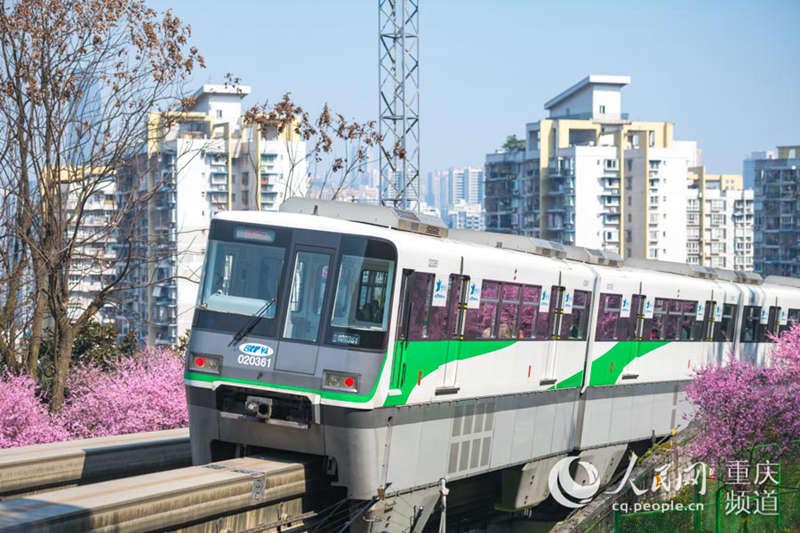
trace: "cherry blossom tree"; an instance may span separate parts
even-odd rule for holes
[[[108,220],[87,231],[91,203],[113,198],[109,185],[144,144],[161,134],[150,120],[151,112],[177,110],[182,103],[180,84],[204,60],[189,42],[190,28],[171,12],[157,13],[143,0],[0,0],[0,191],[4,197],[0,219],[0,353],[5,365],[36,375],[44,335],[48,329],[54,351],[55,377],[51,394],[53,409],[58,410],[63,402],[75,335],[122,287],[130,262],[144,260],[135,256],[133,243],[121,242],[119,257],[108,257],[106,251],[132,213],[140,213],[161,184],[117,195],[117,203]],[[92,299],[75,306],[72,290],[90,272],[97,272]],[[148,168],[136,168],[140,175],[147,175]]]
[[[721,465],[736,461],[778,460],[793,461],[800,455],[800,358],[800,325],[796,325],[775,339],[770,365],[761,368],[732,356],[724,365],[708,367],[698,371],[692,383],[687,387],[686,392],[695,409],[694,418],[699,431],[697,436],[690,444],[690,452],[699,459],[713,465]]]

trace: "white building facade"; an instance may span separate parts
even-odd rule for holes
[[[698,188],[690,188],[688,192],[687,213],[687,263],[740,271],[753,271],[753,249],[754,217],[753,194],[752,189],[734,190],[707,189],[703,192]]]
[[[672,123],[633,121],[623,112],[621,90],[631,79],[626,76],[589,75],[544,104],[549,117],[526,125],[525,151],[511,154],[488,154],[486,161],[486,197],[487,225],[490,230],[534,236],[573,245],[612,251],[624,256],[686,262],[686,188],[688,168],[697,164],[697,147],[695,142],[675,140]]]
[[[159,132],[146,142],[146,151],[140,155],[147,169],[143,175],[136,172],[121,181],[121,189],[157,190],[144,213],[138,213],[129,229],[136,244],[139,260],[130,274],[130,281],[143,287],[129,292],[125,311],[127,324],[121,324],[123,331],[131,327],[142,341],[150,345],[172,345],[190,328],[211,216],[223,210],[277,210],[285,198],[306,195],[308,184],[305,144],[293,137],[293,132],[272,130],[265,135],[257,128],[243,122],[242,99],[251,92],[247,86],[204,85],[196,92],[194,107],[170,116],[151,114],[151,131]]]
[[[446,223],[449,227],[455,229],[461,229],[477,231],[485,231],[485,212],[482,205],[473,203],[468,203],[463,200],[458,200],[448,211]]]

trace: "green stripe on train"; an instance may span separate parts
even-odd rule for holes
[[[463,360],[490,353],[512,345],[517,341],[511,340],[454,341],[445,340],[441,341],[399,341],[395,343],[395,358],[402,352],[402,362],[405,366],[404,380],[399,388],[401,394],[387,397],[384,406],[393,406],[404,405],[412,391],[420,381],[448,362],[459,360]]]
[[[384,406],[393,406],[404,405],[417,383],[431,374],[448,362],[464,360],[494,352],[515,344],[515,340],[483,340],[479,341],[413,341],[406,343],[402,341],[395,342],[395,356],[402,351],[405,367],[405,379],[400,387],[401,394],[386,397]],[[620,341],[593,362],[589,386],[614,385],[627,365],[635,359],[666,345],[669,341]],[[355,394],[277,384],[192,372],[185,372],[185,379],[197,381],[226,383],[256,386],[264,386],[276,389],[317,394],[326,399],[345,402],[362,403],[370,401],[374,396],[384,368],[382,367],[377,379],[370,391],[359,394]],[[579,371],[554,385],[551,389],[573,388],[583,386],[583,371]]]
[[[667,344],[670,341],[620,341],[608,351],[592,362],[589,386],[615,385],[625,367],[635,359],[643,356]],[[551,389],[569,388],[582,386],[584,377],[582,370],[555,384]]]
[[[607,352],[592,362],[589,386],[615,385],[625,367],[634,360],[647,354],[669,343],[669,341],[620,341]]]

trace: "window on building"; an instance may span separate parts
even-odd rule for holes
[[[650,131],[648,135],[649,135],[648,140],[649,138],[649,147],[654,147],[655,145],[655,133],[654,131]]]
[[[606,106],[604,105],[600,105],[599,107],[599,111],[602,115],[603,114],[606,112]]]
[[[216,118],[218,119],[222,119],[223,115],[223,111],[221,109],[217,109],[219,110],[216,110]]]

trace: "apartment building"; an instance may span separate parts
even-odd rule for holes
[[[468,167],[452,167],[446,170],[436,170],[428,173],[424,185],[422,198],[426,204],[437,209],[441,218],[447,219],[449,210],[461,201],[468,204],[481,205],[484,199],[484,168]]]
[[[172,345],[190,328],[210,219],[217,212],[233,209],[276,210],[285,198],[304,195],[308,188],[304,143],[296,138],[290,127],[280,133],[275,129],[264,133],[242,119],[242,99],[251,92],[248,86],[204,85],[195,93],[192,107],[177,113],[150,115],[149,137],[143,145],[143,151],[120,176],[120,194],[155,191],[145,210],[132,215],[127,227],[137,260],[129,275],[131,283],[142,288],[132,290],[126,299],[124,313],[127,323],[120,324],[123,334],[129,327],[135,331],[141,340],[151,345]]]
[[[488,154],[486,158],[486,195],[487,229],[540,237],[569,244],[613,251],[625,257],[640,257],[684,262],[686,258],[686,184],[689,167],[697,165],[697,147],[695,142],[675,140],[673,124],[666,122],[632,121],[622,107],[621,89],[630,83],[629,76],[588,75],[544,104],[548,117],[526,125],[526,145],[524,151]]]
[[[72,168],[65,172],[72,175],[62,183],[62,188],[66,201],[67,211],[66,215],[72,229],[78,224],[77,230],[71,235],[75,245],[71,255],[69,279],[70,298],[69,313],[72,318],[77,318],[90,304],[98,292],[113,282],[116,277],[117,243],[117,231],[111,222],[115,219],[116,209],[116,187],[115,176],[96,173],[86,169]],[[102,323],[113,323],[118,313],[117,304],[109,302],[95,314],[95,319]]]
[[[487,231],[501,233],[511,233],[534,237],[539,237],[539,170],[535,160],[526,160],[526,152],[522,150],[500,150],[486,155],[485,170],[484,195],[485,223]]]
[[[751,172],[754,185],[755,231],[754,240],[754,256],[755,270],[763,275],[778,275],[800,277],[800,205],[800,144],[791,146],[778,146],[776,151],[757,154],[744,162],[745,170]]]
[[[711,174],[702,166],[689,168],[687,207],[687,263],[743,271],[753,271],[753,245],[754,223],[753,190],[743,188],[743,179],[741,175],[731,174]]]
[[[468,203],[462,199],[451,206],[447,214],[446,222],[448,227],[456,229],[464,229],[476,231],[485,231],[485,215],[483,207],[479,204],[475,203]]]

